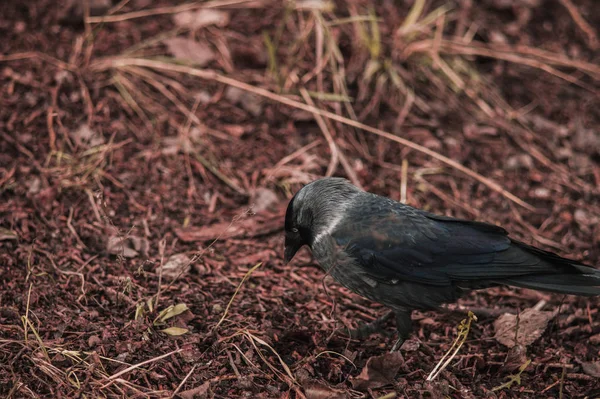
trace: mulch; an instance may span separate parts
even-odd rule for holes
[[[290,265],[283,265],[283,217],[288,199],[303,184],[325,174],[331,162],[330,142],[311,113],[233,89],[225,84],[172,72],[147,70],[146,78],[131,69],[93,69],[94,62],[118,56],[140,42],[177,28],[171,13],[85,26],[75,2],[36,0],[4,8],[0,16],[0,283],[0,397],[199,397],[416,398],[423,397],[482,398],[600,397],[600,299],[569,297],[501,287],[473,293],[446,311],[414,313],[415,334],[399,354],[387,354],[395,341],[392,322],[387,327],[390,335],[375,335],[363,340],[350,340],[344,331],[385,314],[385,308],[354,295],[325,276],[304,249]],[[402,111],[407,99],[380,70],[372,81],[363,75],[370,58],[351,23],[330,26],[346,64],[347,94],[360,122],[392,133],[444,155],[493,181],[532,207],[529,211],[486,185],[418,151],[335,121],[325,121],[344,159],[334,167],[336,176],[350,173],[366,189],[438,213],[501,224],[518,239],[592,265],[600,265],[600,75],[566,65],[554,67],[579,81],[575,84],[526,64],[490,57],[443,54],[447,62],[479,93],[463,94],[424,55],[394,39],[413,2],[382,2],[372,9],[367,1],[337,1],[335,11],[322,11],[327,20],[374,12],[379,18],[382,59],[396,66],[415,95],[414,106]],[[208,44],[213,54],[206,66],[242,82],[302,101],[298,80],[316,68],[315,33],[298,40],[314,11],[291,11],[267,1],[224,7],[228,20],[181,36]],[[491,46],[534,49],[596,66],[600,56],[593,34],[566,10],[569,4],[594,28],[600,24],[594,1],[488,1],[459,1],[444,28],[444,38],[478,27],[473,39]],[[546,311],[558,309],[533,343],[511,347],[496,341],[495,321],[505,313],[518,314],[541,303]],[[434,381],[425,380],[451,345],[469,308],[478,315],[456,357]],[[328,66],[305,82],[312,93],[337,91]],[[116,14],[184,3],[129,1]],[[318,107],[347,116],[345,103],[312,96]],[[265,36],[277,41],[275,70],[270,62]],[[164,45],[143,50],[146,57],[166,54]],[[95,1],[92,15],[105,15],[108,9]],[[481,101],[494,106],[494,116],[487,115]],[[164,86],[177,95],[177,102],[164,96]],[[521,382],[497,389],[518,374]],[[425,14],[444,2],[427,2]],[[179,101],[195,118],[183,113]]]

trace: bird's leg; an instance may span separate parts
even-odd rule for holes
[[[409,337],[412,330],[412,326],[411,311],[395,311],[396,321],[396,325],[398,333],[398,339],[393,346],[390,352],[394,352],[400,348],[405,340]]]
[[[385,314],[377,319],[367,324],[364,324],[357,328],[349,331],[350,338],[365,338],[372,334],[376,332],[382,332],[382,327],[385,322],[394,316],[394,311],[390,311]]]

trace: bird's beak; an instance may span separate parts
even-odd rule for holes
[[[285,241],[284,256],[284,260],[285,264],[288,264],[293,258],[297,252],[302,246],[303,244],[301,241],[292,239],[286,237]]]

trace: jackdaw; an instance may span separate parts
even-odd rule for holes
[[[411,311],[437,309],[441,304],[454,302],[462,295],[470,290],[506,285],[559,293],[589,296],[600,295],[600,271],[574,260],[567,259],[510,238],[506,230],[495,225],[433,214],[362,190],[341,178],[323,178],[310,183],[298,191],[289,203],[285,217],[285,263],[289,262],[303,245],[308,245],[320,266],[338,282],[355,293],[389,307],[395,316],[399,337],[396,347],[411,334]],[[354,332],[354,336],[363,336],[365,332],[374,332],[373,325]]]

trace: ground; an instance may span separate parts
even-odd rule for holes
[[[283,265],[283,213],[288,200],[303,184],[326,174],[345,176],[366,189],[434,212],[500,224],[518,239],[591,265],[600,266],[600,53],[594,0],[385,1],[374,3],[356,0],[290,2],[233,0],[184,3],[161,1],[62,1],[37,0],[4,6],[0,20],[0,397],[263,397],[352,398],[600,397],[600,299],[554,295],[502,287],[473,293],[446,310],[412,314],[416,332],[397,355],[388,353],[395,340],[392,323],[386,326],[389,336],[377,334],[363,340],[349,340],[346,330],[385,314],[385,309],[350,293],[325,276],[304,249],[290,265]],[[465,342],[433,382],[426,379],[459,336]],[[470,309],[479,317],[466,328],[458,328]]]

